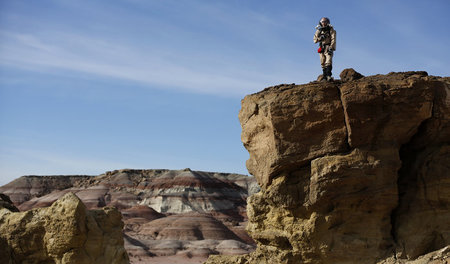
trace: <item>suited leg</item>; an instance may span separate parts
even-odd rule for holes
[[[325,68],[326,73],[326,77],[325,77],[327,81],[329,81],[333,80],[331,76],[332,76],[332,66],[330,65]]]

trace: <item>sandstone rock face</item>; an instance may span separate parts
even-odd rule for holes
[[[114,208],[106,207],[101,210],[87,210],[81,200],[72,193],[68,193],[49,207],[31,210],[24,212],[12,212],[6,207],[0,208],[0,263],[123,263],[129,263],[128,256],[125,250],[122,233],[122,224],[120,212]]]
[[[343,82],[312,83],[304,85],[285,85],[272,87],[244,98],[239,116],[242,127],[242,140],[251,155],[246,165],[262,187],[262,191],[249,197],[247,211],[249,222],[247,229],[257,244],[257,250],[249,255],[230,257],[212,256],[207,263],[406,263],[423,255],[450,245],[450,174],[450,79],[430,76],[423,72],[407,72],[348,79]],[[449,254],[446,250],[435,259],[419,258],[417,263],[444,263]]]
[[[247,167],[250,173],[254,175],[258,182],[263,188],[268,186],[272,178],[283,170],[294,168],[308,164],[312,158],[330,153],[344,152],[347,148],[345,121],[339,91],[333,84],[324,84],[317,83],[298,89],[298,86],[290,85],[281,85],[247,97],[242,101],[243,106],[239,114],[242,127],[242,141],[250,154],[250,158],[247,162]],[[298,140],[302,138],[306,140]]]

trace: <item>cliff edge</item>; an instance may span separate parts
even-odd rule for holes
[[[263,190],[248,198],[247,214],[250,219],[246,230],[257,243],[257,250],[250,254],[236,257],[211,256],[207,263],[407,263],[447,263],[450,253],[447,247],[450,243],[450,78],[428,76],[427,72],[406,72],[364,77],[347,68],[341,75],[341,81],[320,83],[314,82],[303,85],[278,85],[244,97],[239,115],[242,128],[242,140],[250,155],[247,165],[249,172],[254,175]]]

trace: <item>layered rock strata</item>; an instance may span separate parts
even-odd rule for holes
[[[126,169],[113,171],[97,176],[23,176],[5,185],[0,187],[0,192],[8,195],[16,206],[21,210],[47,206],[69,191],[77,194],[89,208],[95,208],[112,205],[118,208],[125,209],[138,205],[148,206],[161,213],[183,213],[195,211],[200,212],[234,210],[238,208],[245,210],[245,200],[248,195],[258,191],[259,187],[253,177],[236,174],[193,171],[189,169],[181,170],[141,170]]]
[[[128,256],[125,250],[122,232],[123,223],[120,212],[114,208],[106,207],[100,210],[87,210],[81,200],[72,193],[68,193],[49,207],[30,210],[25,212],[13,212],[6,206],[0,208],[0,263],[125,263],[129,263]]]
[[[247,213],[249,218],[248,231],[257,244],[256,251],[248,255],[230,258],[218,256],[211,257],[207,263],[376,263],[402,263],[446,246],[450,244],[450,145],[450,78],[428,76],[426,72],[409,72],[365,77],[348,70],[343,75],[346,82],[340,81],[320,83],[316,82],[304,85],[279,85],[245,97],[239,115],[242,127],[242,140],[250,155],[247,165],[249,172],[255,176],[263,190],[248,199]],[[447,250],[438,262],[420,262],[425,263],[444,263],[449,255]]]

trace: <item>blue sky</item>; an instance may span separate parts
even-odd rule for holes
[[[351,67],[365,75],[384,74],[394,71],[425,70],[432,75],[449,76],[450,44],[450,0],[414,1],[274,1],[148,0],[98,1],[43,0],[39,1],[1,0],[0,5],[0,186],[22,175],[77,174],[99,174],[105,171],[124,168],[157,168],[180,169],[188,167],[195,170],[246,173],[245,162],[249,155],[240,141],[240,125],[237,117],[242,97],[266,87],[282,83],[306,83],[315,79],[321,71],[315,45],[312,41],[315,25],[322,16],[328,16],[337,31],[337,49],[334,59],[334,75],[338,76],[343,69]]]

